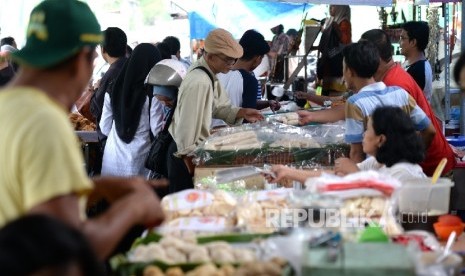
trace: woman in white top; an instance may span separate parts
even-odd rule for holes
[[[163,107],[154,97],[150,105],[149,93],[151,93],[151,87],[145,85],[145,80],[150,70],[157,62],[161,60],[160,53],[154,45],[147,43],[142,43],[136,47],[117,78],[115,82],[115,86],[111,95],[106,93],[100,126],[102,133],[108,136],[104,152],[101,175],[130,176],[137,175],[147,177],[150,171],[143,166],[151,145],[150,132],[155,136],[161,128],[163,119]]]
[[[376,109],[368,121],[367,129],[364,134],[363,143],[363,150],[367,155],[371,156],[364,161],[357,164],[347,158],[340,158],[335,161],[334,171],[326,171],[335,173],[338,175],[344,175],[362,170],[375,170],[379,172],[393,176],[402,182],[414,178],[422,178],[426,177],[418,163],[424,159],[424,152],[422,140],[416,131],[410,118],[400,107],[383,106]],[[321,171],[307,171],[294,169],[281,165],[273,166],[272,170],[277,177],[269,180],[276,181],[286,178],[298,181],[304,183],[307,178],[321,175]]]

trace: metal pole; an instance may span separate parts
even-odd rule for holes
[[[461,135],[465,135],[465,98],[464,91],[460,91],[460,129]],[[461,27],[461,53],[465,53],[465,28]],[[464,1],[462,1],[461,6],[461,19],[463,23],[463,17],[465,14],[465,8]]]
[[[445,53],[444,62],[444,67],[445,89],[445,119],[447,123],[450,119],[450,36],[449,31],[450,33],[449,26],[449,3],[443,3],[444,28],[444,55]]]

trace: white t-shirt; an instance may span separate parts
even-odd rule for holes
[[[374,170],[380,173],[386,174],[391,176],[397,179],[402,183],[411,179],[424,178],[428,177],[424,173],[422,169],[418,164],[414,164],[406,162],[401,162],[397,163],[389,168],[377,162],[377,161],[374,157],[370,157],[362,162],[357,164],[360,170],[364,171],[369,170]]]
[[[243,93],[243,78],[239,70],[230,70],[227,74],[219,73],[218,72],[217,77],[221,85],[227,93],[228,97],[230,100],[232,106],[241,107],[243,101],[242,97]],[[228,125],[222,120],[218,119],[213,119],[211,127],[213,128],[215,127]]]

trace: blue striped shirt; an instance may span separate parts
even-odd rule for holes
[[[406,91],[399,87],[394,86],[388,87],[383,82],[379,82],[366,86],[356,94],[348,98],[345,107],[345,115],[346,119],[345,126],[345,139],[347,143],[361,143],[363,139],[363,134],[367,127],[368,118],[369,118],[377,107],[382,106],[395,106],[399,107],[409,114],[414,124],[415,128],[419,131],[426,129],[430,125],[431,121],[426,115],[421,108],[417,105],[415,101]]]

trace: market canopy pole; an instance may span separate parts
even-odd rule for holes
[[[464,91],[461,91],[460,96],[460,115],[461,113],[460,120],[460,129],[461,135],[464,135],[465,133],[465,100]],[[461,23],[461,53],[465,53],[465,29]],[[463,16],[465,13],[465,8],[464,1],[462,1],[461,13],[462,23],[463,21]]]

